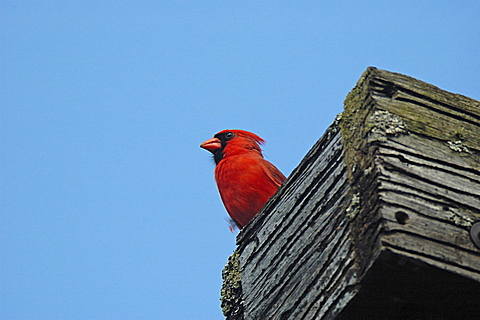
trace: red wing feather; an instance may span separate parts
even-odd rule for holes
[[[286,178],[274,165],[269,162],[265,160],[264,164],[266,168],[266,172],[269,177],[277,186],[278,188],[286,179]]]

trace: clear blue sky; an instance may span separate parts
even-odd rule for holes
[[[106,1],[42,1],[0,0],[0,202],[0,319],[222,319],[219,301],[222,268],[235,246],[235,237],[228,229],[225,212],[213,180],[213,163],[208,152],[199,148],[199,144],[224,128],[238,128],[252,131],[266,139],[265,156],[288,176],[342,108],[344,99],[368,65],[403,73],[479,100],[480,68],[480,1]]]

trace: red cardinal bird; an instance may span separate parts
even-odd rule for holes
[[[240,230],[261,210],[264,205],[273,195],[286,178],[275,166],[263,158],[261,147],[266,141],[251,132],[240,130],[224,130],[215,134],[213,138],[202,143],[200,147],[210,151],[213,155],[216,166],[214,173],[219,192],[227,211]]]

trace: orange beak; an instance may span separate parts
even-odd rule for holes
[[[217,138],[212,138],[208,140],[207,140],[200,145],[200,147],[205,149],[213,153],[216,150],[221,148],[221,141]]]

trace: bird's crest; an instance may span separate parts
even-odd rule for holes
[[[266,142],[266,141],[257,135],[248,131],[247,131],[236,129],[229,130],[227,129],[228,130],[223,130],[217,133],[218,134],[220,134],[230,132],[234,133],[236,136],[248,138],[253,140],[260,145],[264,145]]]

